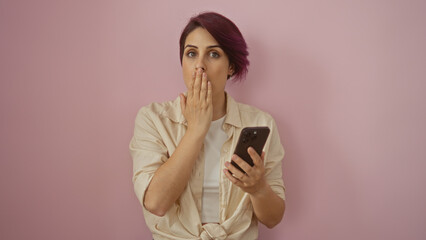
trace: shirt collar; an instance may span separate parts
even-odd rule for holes
[[[226,109],[226,116],[223,124],[227,124],[232,125],[236,127],[241,127],[242,124],[241,121],[240,113],[238,104],[225,90],[226,104],[227,102]],[[172,101],[171,105],[167,105],[167,106],[160,115],[161,115],[177,123],[187,125],[186,119],[184,117],[181,110],[180,103],[180,98],[179,96],[173,101]],[[186,92],[185,95],[186,97]]]
[[[226,124],[232,125],[236,127],[240,127],[242,126],[240,113],[239,109],[239,105],[226,91],[225,93],[226,100],[227,104],[226,115],[224,122]]]

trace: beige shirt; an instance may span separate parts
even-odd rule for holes
[[[201,202],[202,198],[204,173],[204,146],[194,166],[189,182],[179,198],[163,217],[156,216],[148,211],[144,206],[143,201],[145,192],[155,172],[174,152],[185,133],[187,124],[180,107],[180,97],[175,100],[162,103],[153,103],[140,109],[135,120],[134,135],[129,144],[130,152],[133,159],[133,176],[134,190],[139,201],[142,206],[146,223],[156,240],[167,239],[181,240],[196,239],[202,240],[213,239],[242,239],[249,240],[258,238],[258,222],[253,210],[249,195],[230,182],[220,170],[220,224],[211,223],[202,225],[201,220]],[[274,192],[285,201],[285,188],[283,183],[281,163],[284,156],[284,152],[275,122],[270,115],[254,107],[236,102],[230,95],[226,93],[227,108],[223,128],[228,137],[222,147],[220,155],[220,165],[224,168],[225,161],[230,161],[241,131],[244,127],[259,126],[267,126],[272,130],[264,147],[265,155],[264,161],[265,169],[265,177]]]

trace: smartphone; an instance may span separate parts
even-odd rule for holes
[[[257,153],[261,156],[263,148],[270,132],[270,129],[265,126],[263,127],[246,127],[242,130],[234,152],[237,155],[245,161],[251,166],[255,165],[254,164],[250,156],[247,151],[250,146],[254,148]],[[245,173],[245,171],[238,166],[234,161],[230,163],[242,172]],[[229,171],[231,174],[233,173]]]

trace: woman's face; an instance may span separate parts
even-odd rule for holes
[[[185,41],[183,57],[182,59],[183,77],[187,88],[189,87],[192,80],[192,73],[198,68],[203,68],[207,75],[207,80],[211,81],[213,98],[224,92],[225,87],[228,75],[232,75],[232,67],[230,67],[229,60],[227,56],[218,43],[208,31],[203,28],[199,27],[189,33]]]

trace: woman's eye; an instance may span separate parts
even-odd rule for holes
[[[210,56],[214,58],[218,58],[219,56],[219,54],[215,52],[211,52],[210,55]]]
[[[191,51],[187,53],[187,56],[190,57],[194,57],[196,54],[193,52]]]

